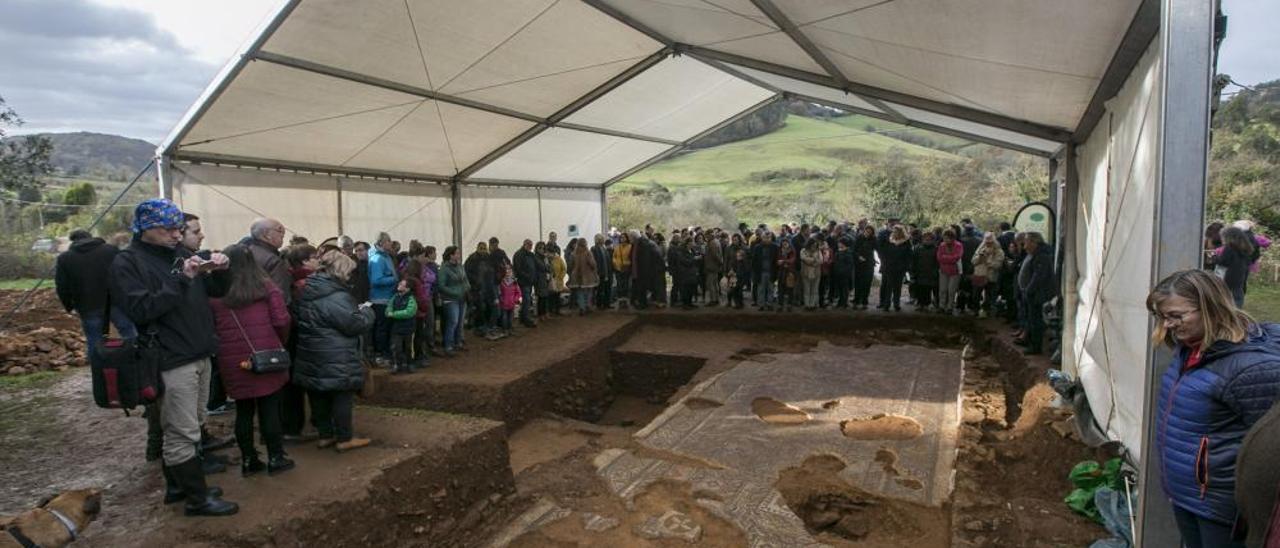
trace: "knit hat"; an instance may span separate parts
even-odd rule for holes
[[[133,233],[138,234],[152,228],[181,228],[184,223],[184,216],[180,208],[169,199],[151,199],[137,205],[134,212],[134,219],[131,229]]]

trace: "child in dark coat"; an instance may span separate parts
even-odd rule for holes
[[[393,356],[392,374],[398,374],[410,373],[409,360],[412,350],[412,340],[416,325],[417,303],[412,292],[411,288],[420,284],[415,278],[401,278],[396,287],[396,292],[389,301],[386,311],[387,318],[391,321],[391,345]]]

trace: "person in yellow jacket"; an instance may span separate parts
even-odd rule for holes
[[[556,316],[561,315],[561,296],[566,290],[565,280],[567,272],[567,266],[562,256],[559,248],[548,248],[548,256],[551,268],[550,291],[548,307],[549,315]]]
[[[615,295],[620,307],[629,303],[630,292],[631,264],[632,243],[628,234],[622,233],[614,249],[612,256],[612,269],[615,279]]]

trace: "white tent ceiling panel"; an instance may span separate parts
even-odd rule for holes
[[[1062,147],[1062,143],[1055,141],[1034,137],[1011,131],[988,126],[907,106],[894,104],[887,104],[893,109],[911,120],[952,129],[973,135],[1051,153]]]
[[[465,90],[454,91],[453,94],[468,99],[541,117],[547,117],[563,108],[569,103],[639,62],[641,58],[629,58],[623,60],[597,65],[591,65],[545,76],[522,79],[515,79],[502,83]]]
[[[678,42],[697,45],[710,45],[779,30],[748,1],[738,0],[732,11],[702,0],[605,0],[608,4],[647,26],[657,29],[666,37]]]
[[[218,98],[181,143],[181,150],[238,155],[249,157],[339,165],[413,109],[422,100],[417,97],[264,62],[249,63],[229,88]]]
[[[532,122],[442,102],[424,101],[343,165],[345,166],[444,176],[452,176],[465,167],[532,126]]]
[[[855,95],[836,89],[745,67],[737,65],[727,64],[728,67],[745,75],[782,91],[869,111],[880,112],[878,108]]]
[[[185,211],[200,215],[206,219],[202,226],[206,239],[205,248],[220,249],[235,243],[248,234],[251,223],[258,217],[271,217],[280,220],[288,231],[287,236],[300,235],[317,241],[338,234],[337,181],[332,176],[183,163],[176,163],[172,170],[173,200]]]
[[[465,254],[469,254],[477,243],[497,236],[501,246],[510,257],[519,247],[524,238],[534,238],[540,232],[537,201],[538,191],[532,188],[506,188],[463,185],[460,190],[462,214],[462,246]]]
[[[555,127],[542,132],[477,172],[473,178],[514,181],[573,183],[587,185],[600,185],[610,178],[667,150],[670,145],[585,132]]]
[[[451,203],[451,191],[448,186],[428,183],[393,182],[343,178],[341,190],[343,233],[357,240],[373,242],[379,232],[387,232],[406,245],[410,239],[416,239],[439,246],[452,240]]]
[[[780,31],[761,35],[757,35],[716,43],[710,47],[717,50],[738,55],[819,74],[825,74],[824,69],[819,65],[799,46],[788,36]]]
[[[687,56],[667,58],[568,117],[567,122],[671,140],[683,141],[769,97],[772,92],[726,73]]]
[[[308,0],[300,3],[265,45],[264,50],[368,75],[430,89],[411,15],[408,10],[415,3],[407,3],[403,0],[367,0],[356,2],[341,0]],[[429,17],[426,12],[415,12],[419,17]]]
[[[795,24],[801,27],[845,15],[849,15],[876,8],[885,4],[884,0],[772,0]]]
[[[541,228],[538,238],[542,238],[552,231],[556,231],[561,242],[566,243],[570,237],[583,237],[593,242],[594,235],[603,232],[601,213],[601,194],[598,189],[582,190],[554,189],[542,189],[539,193]],[[570,228],[577,228],[575,232]]]
[[[1019,119],[1036,120],[1045,124],[1063,127],[1073,126],[1085,108],[1098,80],[1092,77],[1048,72],[1032,68],[1017,67],[948,54],[923,51],[886,42],[862,39],[815,28],[810,34],[843,70],[851,80],[880,87],[909,90],[911,94],[957,103]]]
[[[826,52],[850,80],[947,102],[955,102],[1021,119],[1062,127],[1075,127],[1141,0],[1087,0],[1084,4],[1046,0],[999,0],[977,3],[958,0],[893,2],[821,21],[801,29]]]
[[[662,48],[661,44],[581,2],[575,1],[559,1],[540,11],[519,28],[454,76],[436,84],[442,92],[476,98],[482,96],[488,101],[501,106],[531,108],[531,104],[543,105],[540,111],[528,113],[545,116],[570,103],[636,62]],[[477,10],[471,3],[455,2],[455,10]],[[529,102],[521,97],[530,94],[544,95],[539,101]],[[484,89],[497,91],[480,94]],[[507,9],[502,5],[494,10]]]

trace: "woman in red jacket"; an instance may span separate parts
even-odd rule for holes
[[[284,452],[280,416],[280,390],[289,380],[287,370],[268,373],[254,373],[248,366],[251,354],[257,351],[280,349],[287,338],[291,322],[282,292],[256,263],[249,249],[240,245],[232,245],[223,252],[229,259],[230,285],[224,298],[210,300],[215,319],[215,328],[219,342],[217,362],[228,395],[236,400],[235,436],[241,451],[242,475],[249,476],[265,469],[270,476],[293,468],[295,464]],[[256,412],[267,448],[268,462],[263,464],[254,445],[253,420]]]
[[[961,274],[960,264],[964,253],[963,245],[956,238],[956,233],[952,228],[943,232],[943,241],[937,248],[936,255],[939,266],[939,298],[938,307],[942,313],[949,314],[953,312]]]

